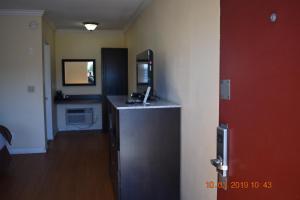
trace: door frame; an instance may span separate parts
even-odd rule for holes
[[[52,86],[52,82],[51,63],[51,48],[49,44],[45,43],[44,42],[43,49],[44,71],[44,93],[45,121],[46,136],[46,140],[53,140],[54,138],[53,119],[53,103]]]

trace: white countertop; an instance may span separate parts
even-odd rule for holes
[[[172,102],[161,99],[157,99],[156,101],[152,101],[148,102],[151,104],[144,105],[143,103],[127,104],[126,105],[126,100],[129,98],[126,96],[107,96],[108,99],[116,109],[120,110],[129,109],[145,109],[164,108],[181,108],[181,106],[179,104],[173,103]]]

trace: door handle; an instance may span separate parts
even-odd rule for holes
[[[224,125],[220,125],[217,129],[217,139],[216,137],[217,143],[217,152],[216,159],[211,159],[210,161],[213,166],[217,168],[216,169],[218,173],[218,177],[219,181],[223,183],[225,185],[227,184],[228,174],[228,137],[229,131],[228,126]]]
[[[222,161],[219,159],[211,159],[211,164],[217,168],[222,165]]]
[[[211,164],[217,168],[217,170],[226,171],[228,170],[228,166],[227,165],[223,165],[222,159],[220,158],[216,158],[218,159],[213,159],[211,160]]]

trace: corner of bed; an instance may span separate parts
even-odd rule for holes
[[[7,144],[11,144],[12,136],[9,130],[5,127],[0,125],[0,170],[7,168],[8,165],[11,157],[10,158],[10,154],[7,148]]]

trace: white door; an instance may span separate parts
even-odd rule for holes
[[[53,104],[52,91],[52,85],[51,78],[52,80],[51,73],[51,50],[49,45],[48,44],[44,44],[44,79],[45,103],[45,108],[46,126],[46,130],[47,140],[53,140],[53,129],[52,108]]]

